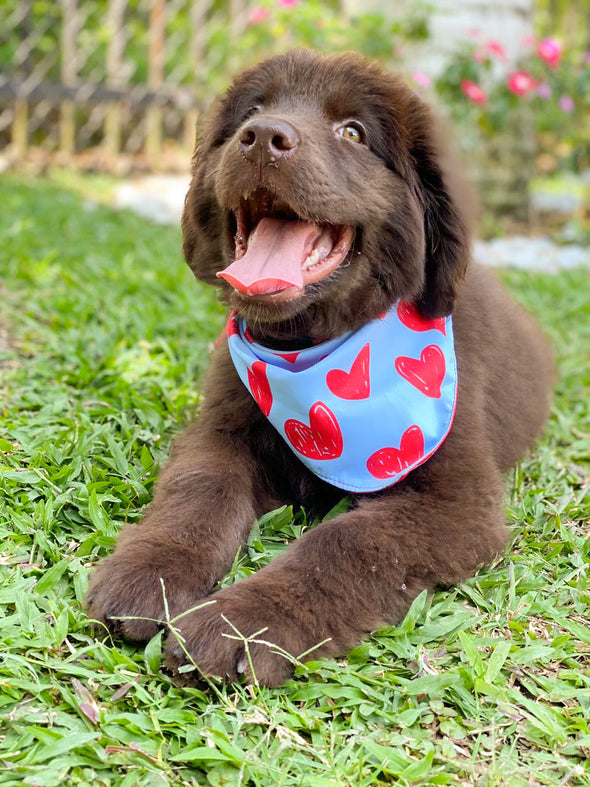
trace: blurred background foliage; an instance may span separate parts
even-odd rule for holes
[[[515,61],[508,59],[501,41],[487,39],[476,30],[470,41],[466,41],[435,82],[435,90],[458,125],[476,125],[487,138],[496,135],[504,130],[511,115],[521,112],[524,106],[531,113],[535,138],[539,155],[538,166],[541,173],[556,170],[581,171],[590,167],[590,47],[590,43],[574,43],[566,45],[556,36],[531,37],[523,41],[520,57]]]
[[[397,61],[396,50],[403,42],[427,38],[427,4],[419,1],[412,5],[408,13],[393,21],[382,12],[360,13],[352,18],[342,11],[337,1],[303,0],[276,2],[265,0],[256,5],[239,4],[237,12],[227,0],[201,3],[204,12],[201,19],[195,21],[194,4],[185,0],[162,2],[166,9],[166,71],[174,83],[191,85],[200,99],[206,102],[229,83],[232,74],[264,57],[295,47],[310,47],[326,52],[354,50],[385,62]],[[0,39],[0,63],[18,72],[40,70],[48,80],[59,81],[62,67],[58,54],[62,35],[62,6],[54,0],[0,0],[0,10],[5,21]],[[77,38],[77,76],[99,82],[108,79],[106,67],[108,45],[114,33],[108,21],[111,0],[80,0],[77,6],[81,24]],[[124,77],[131,84],[140,84],[148,80],[150,49],[150,12],[153,6],[150,0],[126,0]],[[31,46],[23,45],[23,39],[31,41]]]

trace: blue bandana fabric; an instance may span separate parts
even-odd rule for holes
[[[229,351],[238,374],[262,411],[298,458],[320,478],[341,489],[357,493],[375,492],[395,484],[432,455],[444,441],[452,425],[456,405],[457,375],[451,318],[424,319],[413,304],[400,301],[382,316],[357,330],[296,352],[283,352],[260,345],[253,340],[244,321],[232,313],[227,328]]]

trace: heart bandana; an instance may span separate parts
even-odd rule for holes
[[[395,484],[430,457],[444,441],[451,427],[456,406],[457,376],[451,317],[432,319],[423,318],[413,304],[400,301],[381,317],[340,337],[294,352],[283,352],[255,343],[244,321],[232,313],[227,328],[229,351],[238,374],[262,411],[299,459],[320,478],[341,489],[359,493],[375,492]]]

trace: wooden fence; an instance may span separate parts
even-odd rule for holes
[[[0,77],[0,146],[7,149],[12,160],[21,161],[37,150],[64,163],[72,160],[83,151],[93,150],[105,169],[123,155],[147,168],[160,169],[164,150],[174,145],[182,147],[183,159],[192,147],[198,116],[204,102],[203,65],[210,29],[227,30],[230,37],[247,23],[248,6],[244,0],[98,0],[0,0],[2,5],[12,8],[0,23],[0,58],[4,65]]]

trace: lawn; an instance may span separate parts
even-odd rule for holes
[[[537,448],[507,479],[506,511],[513,538],[507,554],[460,587],[419,597],[400,626],[384,628],[341,661],[309,662],[283,690],[210,683],[182,689],[160,670],[161,638],[142,649],[94,636],[82,606],[90,571],[111,549],[122,524],[139,519],[174,436],[199,402],[198,382],[225,317],[211,290],[195,282],[181,260],[179,230],[153,227],[131,214],[111,212],[52,182],[5,176],[0,183],[0,579],[0,785],[283,785],[360,787],[377,784],[590,785],[590,628],[588,624],[588,528],[590,285],[583,271],[559,275],[503,274],[512,291],[536,313],[554,341],[561,373],[549,427]],[[312,524],[302,512],[284,508],[261,519],[227,581],[242,577],[267,561]]]

